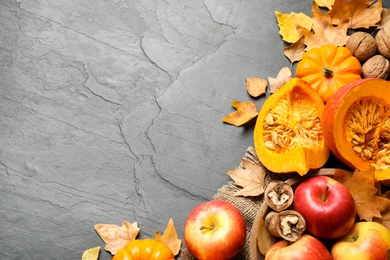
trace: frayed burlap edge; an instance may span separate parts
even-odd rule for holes
[[[255,197],[249,197],[235,196],[235,193],[242,188],[234,184],[234,182],[229,182],[228,184],[221,187],[213,197],[212,199],[218,199],[226,201],[231,203],[240,211],[244,218],[246,222],[246,226],[247,236],[246,242],[243,248],[233,260],[250,260],[250,236],[252,226],[256,215],[259,209],[263,203],[263,197],[262,195]],[[265,188],[271,181],[276,179],[281,180],[285,180],[291,177],[291,175],[278,175],[269,171],[266,169],[265,184]],[[261,166],[260,162],[253,147],[249,147],[246,152],[243,158],[250,161],[255,163]],[[181,259],[186,260],[196,260],[196,258],[191,254],[187,248],[183,248],[181,254]],[[242,161],[239,167],[244,168]],[[259,254],[258,259],[263,259]]]

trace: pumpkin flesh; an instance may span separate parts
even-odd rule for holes
[[[317,93],[304,81],[296,78],[295,78],[288,82],[266,100],[261,109],[258,116],[254,132],[254,143],[256,152],[262,164],[268,169],[276,173],[286,173],[297,172],[301,175],[305,174],[311,169],[316,169],[321,167],[326,163],[330,152],[325,143],[322,133],[320,120],[322,116],[324,106],[323,102]]]
[[[121,249],[113,256],[112,260],[174,260],[174,256],[172,252],[167,245],[163,243],[153,239],[145,239],[141,240],[137,239],[131,241],[127,243],[125,247]]]
[[[318,93],[325,103],[327,102],[331,95],[337,91],[341,87],[356,80],[361,78],[361,65],[358,59],[354,57],[349,49],[345,47],[339,47],[332,45],[324,45],[319,48],[314,48],[306,52],[303,56],[301,61],[297,63],[296,73],[296,77],[301,78],[311,85],[312,88]]]
[[[390,82],[379,79],[361,79],[345,86],[335,93],[329,100],[325,107],[323,118],[323,130],[325,139],[328,146],[338,159],[350,168],[362,171],[371,167],[375,167],[375,180],[384,184],[390,185],[390,95],[387,94],[390,90]]]

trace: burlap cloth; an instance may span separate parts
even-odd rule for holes
[[[212,199],[218,199],[226,201],[232,203],[240,211],[244,218],[246,222],[246,226],[247,234],[246,242],[243,248],[233,260],[250,260],[250,235],[252,226],[254,222],[255,217],[259,209],[263,203],[263,196],[251,197],[247,197],[237,196],[233,195],[242,188],[238,186],[233,183],[234,182],[229,182],[228,184],[221,187],[213,197]],[[294,175],[277,175],[273,173],[266,170],[265,183],[265,188],[271,181],[276,179],[281,180],[286,180]],[[261,165],[260,161],[256,155],[254,148],[249,147],[246,152],[243,158],[244,159],[248,160]],[[187,248],[183,248],[182,250],[180,259],[187,260],[196,260],[196,258],[191,254]],[[263,255],[262,257],[259,253],[257,259],[263,259]],[[244,169],[244,165],[242,163],[238,166]]]

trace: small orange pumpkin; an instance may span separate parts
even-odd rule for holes
[[[322,121],[324,137],[328,146],[336,157],[346,165],[353,169],[357,169],[361,171],[365,170],[371,167],[375,167],[375,180],[384,184],[390,186],[390,95],[388,94],[390,90],[390,82],[382,79],[371,79],[360,79],[341,88],[330,98],[325,107]]]
[[[325,103],[326,103],[332,94],[341,87],[356,80],[361,78],[361,74],[362,70],[361,65],[358,59],[352,55],[352,52],[347,48],[342,46],[338,47],[333,45],[324,45],[320,47],[311,49],[304,54],[301,61],[297,63],[296,73],[296,77],[301,78],[311,85],[311,86],[320,96]]]
[[[324,103],[317,93],[312,89],[308,83],[298,78],[294,78],[285,84],[265,101],[259,113],[256,123],[254,133],[254,146],[259,159],[266,168],[276,173],[284,173],[297,172],[301,175],[305,174],[311,169],[317,169],[323,166],[327,161],[330,153],[329,149],[326,145],[322,132],[320,119],[321,119],[324,107]]]
[[[153,239],[145,239],[141,240],[137,239],[131,241],[127,243],[125,247],[121,249],[114,255],[113,260],[174,260],[174,256],[172,252],[167,245],[163,243]]]

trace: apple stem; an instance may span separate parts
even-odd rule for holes
[[[208,229],[209,230],[213,230],[214,228],[214,226],[202,226],[201,225],[200,230]]]
[[[327,193],[329,189],[329,187],[327,184],[326,187],[325,191],[321,196],[321,200],[324,202],[326,202],[327,198]]]

